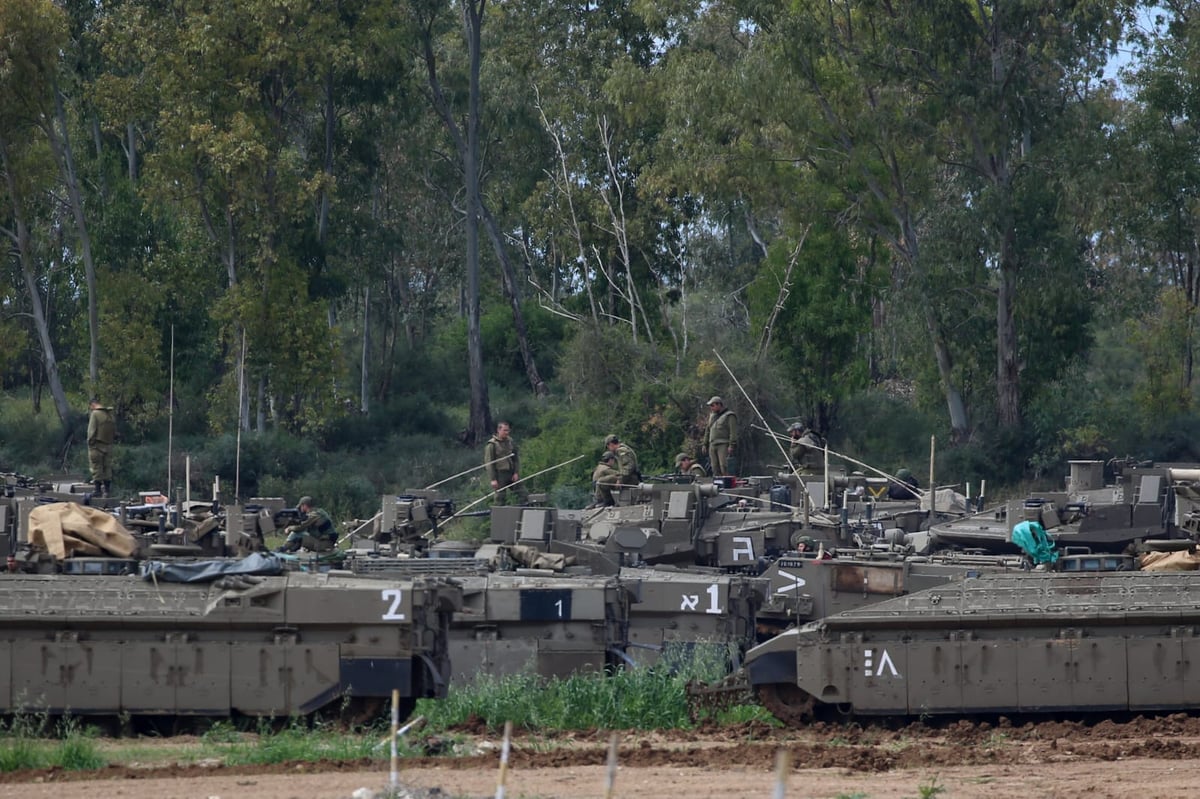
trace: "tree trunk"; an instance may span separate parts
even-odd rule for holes
[[[480,198],[480,209],[487,233],[500,263],[505,292],[509,299],[519,348],[530,385],[535,395],[540,398],[548,395],[549,391],[547,386],[540,376],[528,339],[528,334],[520,304],[520,294],[515,272],[495,219]]]
[[[362,337],[361,373],[360,382],[360,412],[365,415],[369,413],[369,381],[371,340],[370,335],[370,287],[366,286],[364,290],[362,321],[363,330]]]
[[[488,388],[484,370],[480,324],[480,285],[479,222],[480,214],[479,191],[479,135],[481,104],[480,90],[481,32],[485,0],[462,0],[464,33],[469,53],[469,95],[466,144],[463,160],[466,202],[467,306],[468,340],[468,361],[470,392],[470,415],[465,444],[474,445],[487,439],[491,428]]]
[[[1001,245],[996,314],[997,335],[997,412],[999,424],[1004,428],[1015,429],[1021,425],[1019,374],[1019,364],[1017,352],[1017,335],[1014,311],[1017,267],[1012,240],[1013,236],[1012,227],[1008,224],[1004,232]]]
[[[61,136],[55,128],[55,120],[48,121],[45,127],[50,145],[63,177],[66,186],[80,247],[81,256],[84,264],[88,298],[88,323],[90,348],[89,369],[90,384],[93,390],[98,386],[99,355],[98,288],[90,238],[70,142],[62,93],[56,87],[54,92],[56,121],[61,128]]]
[[[57,365],[56,355],[45,316],[34,270],[28,231],[22,208],[22,200],[10,167],[7,141],[0,138],[0,164],[3,168],[11,201],[15,233],[14,244],[17,250],[24,282],[30,299],[31,311],[42,352],[42,363],[45,370],[45,375],[60,421],[65,427],[70,417],[70,407],[63,389]]]

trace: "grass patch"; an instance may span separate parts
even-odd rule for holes
[[[108,759],[101,753],[96,741],[94,730],[81,728],[71,716],[60,719],[54,729],[48,732],[49,720],[47,716],[17,714],[0,734],[0,772],[57,767],[67,770],[95,770],[107,765]]]
[[[387,748],[378,746],[380,740],[386,738],[386,733],[368,732],[362,735],[348,734],[332,727],[311,727],[300,720],[276,732],[261,728],[258,734],[242,733],[226,722],[217,722],[202,738],[202,751],[204,756],[218,758],[228,765],[262,765],[291,762],[342,761],[381,758],[388,754]]]
[[[453,690],[445,700],[421,700],[415,713],[427,717],[426,733],[436,733],[481,719],[491,731],[501,730],[507,720],[516,727],[531,730],[625,729],[629,730],[684,729],[693,727],[686,687],[690,680],[713,681],[727,674],[728,653],[720,646],[681,646],[669,648],[654,666],[613,669],[608,675],[584,674],[549,680],[527,673],[498,677],[482,676],[473,683]],[[745,720],[770,718],[763,708],[736,710],[737,718]]]

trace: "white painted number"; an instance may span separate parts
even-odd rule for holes
[[[554,602],[557,609],[559,618],[563,618],[563,602],[561,599]]]
[[[705,612],[708,614],[719,614],[723,612],[719,604],[719,586],[713,583],[707,590],[710,599],[709,606]]]
[[[720,605],[720,589],[718,584],[712,584],[705,590],[709,597],[709,605],[704,609],[704,613],[709,614],[718,615],[723,613],[723,609]],[[699,602],[700,598],[698,594],[682,594],[680,610],[685,611],[695,611],[699,610]]]
[[[382,620],[397,621],[402,621],[406,619],[405,614],[399,611],[402,601],[402,589],[383,589],[381,592],[381,598],[385,601],[391,600],[391,604],[387,611],[382,616]]]

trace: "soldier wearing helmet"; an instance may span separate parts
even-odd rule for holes
[[[810,427],[803,426],[799,422],[795,422],[789,428],[790,439],[789,456],[799,474],[814,474],[823,467],[823,451],[825,447],[825,440]]]
[[[900,482],[890,481],[888,487],[888,498],[894,500],[904,500],[915,499],[919,497],[917,478],[906,468],[901,468],[896,473],[895,478]]]

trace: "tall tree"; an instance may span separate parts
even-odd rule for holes
[[[65,15],[48,0],[13,0],[0,5],[0,168],[3,172],[8,225],[3,230],[20,265],[47,379],[59,418],[65,425],[70,415],[70,407],[60,378],[58,362],[41,296],[39,259],[30,225],[31,209],[38,195],[49,196],[54,185],[44,167],[45,138],[33,135],[43,121],[54,118],[54,102],[59,56],[68,41]]]

